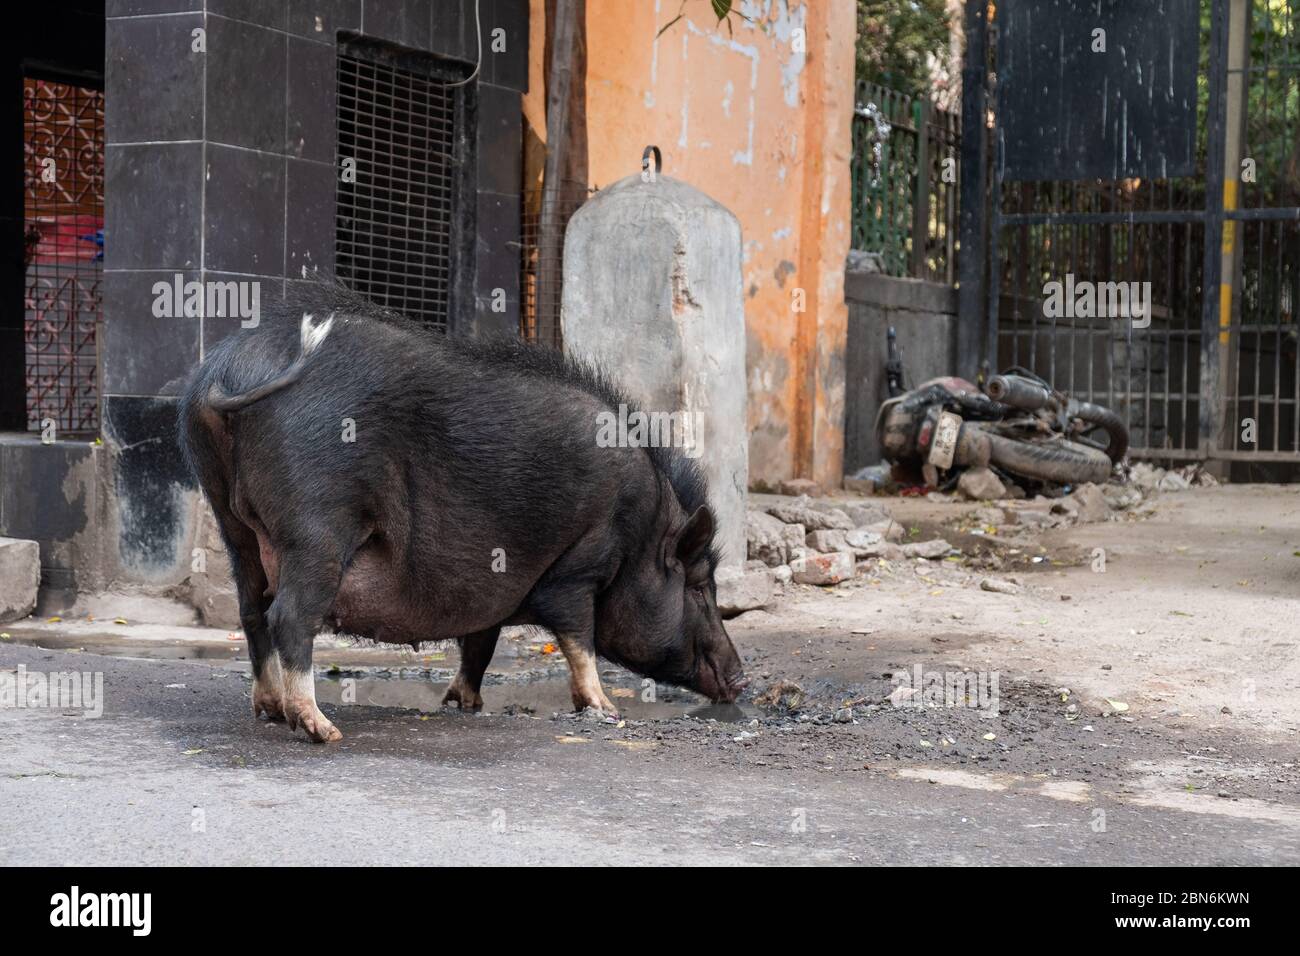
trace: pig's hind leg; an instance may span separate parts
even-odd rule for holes
[[[263,713],[271,720],[280,720],[284,717],[282,697],[283,685],[279,657],[273,652],[273,643],[266,616],[270,601],[266,594],[268,583],[254,534],[245,526],[233,520],[227,525],[225,517],[218,515],[227,542],[237,594],[241,626],[245,635],[253,673],[252,706],[254,718]]]
[[[287,551],[281,559],[279,582],[275,597],[267,614],[276,656],[282,669],[284,716],[292,730],[301,726],[309,738],[316,742],[333,742],[342,738],[342,734],[322,713],[316,703],[312,662],[314,636],[321,629],[337,594],[341,577],[342,562],[335,557],[322,558],[319,541],[312,548]]]
[[[283,687],[279,658],[275,654],[266,615],[271,602],[268,592],[270,582],[256,530],[238,515],[228,500],[228,490],[224,475],[205,473],[205,488],[211,488],[209,499],[231,562],[232,574],[236,588],[241,626],[245,635],[253,674],[252,707],[255,718],[264,712],[271,721],[284,718],[282,699]]]
[[[455,703],[463,710],[479,710],[483,705],[480,693],[482,678],[493,655],[499,634],[500,628],[491,628],[487,630],[468,635],[460,640],[461,654],[460,668],[448,688],[442,701],[443,706]]]
[[[252,547],[243,546],[230,548],[231,557],[238,599],[241,625],[245,634],[254,677],[252,691],[252,710],[255,718],[264,712],[269,720],[283,720],[283,677],[278,656],[274,652],[272,639],[266,615],[271,602],[266,593],[268,581],[254,540]]]

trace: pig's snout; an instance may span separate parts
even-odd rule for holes
[[[740,695],[749,684],[749,680],[740,673],[726,683],[723,695],[715,702],[722,703],[733,703]]]
[[[734,649],[729,647],[721,658],[708,656],[701,662],[697,676],[696,690],[718,703],[733,703],[749,683],[744,674],[739,658]]]

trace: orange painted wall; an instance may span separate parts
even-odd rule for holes
[[[654,142],[663,152],[665,174],[687,181],[727,206],[739,218],[743,233],[751,482],[771,484],[788,477],[811,477],[837,487],[841,476],[843,432],[843,355],[847,313],[843,298],[843,271],[849,244],[849,158],[854,59],[855,6],[853,0],[749,0],[736,6],[754,22],[733,21],[733,33],[716,23],[708,0],[686,0],[683,17],[656,39],[656,33],[683,9],[679,0],[587,0],[589,161],[592,183],[602,187],[638,170],[643,146]],[[532,3],[534,72],[524,111],[539,126],[544,115],[541,68],[543,6]],[[806,312],[794,312],[795,290],[802,290]],[[796,49],[800,28],[805,40],[803,52]]]

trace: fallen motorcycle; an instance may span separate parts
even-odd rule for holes
[[[1114,465],[1122,461],[1128,449],[1128,431],[1119,416],[1101,405],[1073,400],[1033,373],[1019,367],[989,378],[984,391],[969,381],[954,377],[935,378],[883,403],[876,420],[876,434],[885,459],[894,466],[895,477],[937,488],[951,486],[965,469],[984,467],[1021,479],[1063,485],[1106,482]]]

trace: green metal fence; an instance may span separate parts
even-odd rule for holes
[[[957,239],[960,179],[960,114],[937,109],[924,97],[914,97],[867,82],[859,82],[852,126],[852,248],[880,255],[884,273],[953,284],[957,274]]]

